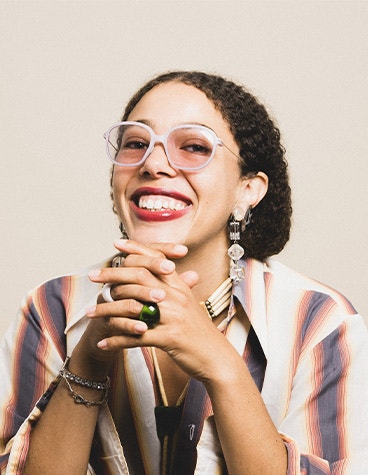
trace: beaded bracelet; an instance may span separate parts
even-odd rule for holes
[[[61,377],[81,386],[86,387],[90,389],[104,390],[109,389],[111,383],[108,376],[104,382],[99,382],[91,381],[82,377],[76,375],[72,373],[67,369],[70,361],[70,357],[67,357],[62,368],[61,369],[59,374]]]
[[[88,407],[97,405],[101,405],[107,402],[109,389],[110,385],[110,380],[108,376],[104,382],[94,382],[71,373],[67,368],[71,357],[67,357],[59,373],[59,378],[64,380],[67,386],[69,392],[75,403],[80,404],[86,405]],[[70,381],[88,389],[95,389],[104,391],[104,397],[99,401],[90,401],[80,394],[79,394],[71,387]]]

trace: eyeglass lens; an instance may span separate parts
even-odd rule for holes
[[[165,146],[165,150],[171,163],[175,166],[182,168],[192,169],[204,166],[212,157],[216,142],[216,137],[208,129],[193,126],[173,128],[167,135]],[[110,156],[114,162],[128,166],[132,166],[144,160],[145,156],[151,151],[150,146],[154,138],[149,130],[139,124],[129,125],[118,125],[111,130],[108,139]]]

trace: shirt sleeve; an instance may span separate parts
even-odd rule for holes
[[[28,452],[31,430],[41,416],[56,388],[59,380],[58,375],[66,356],[66,326],[72,315],[82,314],[86,299],[94,298],[97,290],[82,283],[89,281],[83,278],[78,280],[71,275],[61,277],[48,281],[29,293],[23,304],[19,313],[0,343],[0,475],[20,475],[23,471]],[[93,467],[89,464],[85,475],[96,475]],[[74,331],[74,340],[67,346],[72,348],[77,340],[79,333]]]
[[[304,346],[293,379],[291,395],[287,413],[279,428],[288,453],[288,475],[307,475],[344,474],[355,475],[368,466],[368,411],[366,410],[368,398],[368,379],[365,373],[368,357],[368,345],[367,328],[359,315],[350,316],[335,329],[316,344]]]
[[[65,284],[60,279],[43,285],[28,295],[18,315],[3,338],[0,345],[0,416],[0,474],[13,475],[22,473],[28,450],[30,433],[33,425],[38,420],[54,389],[55,385],[50,385],[57,375],[65,356],[65,350],[63,328],[65,328],[65,314],[64,303],[59,293],[51,290],[56,290]]]

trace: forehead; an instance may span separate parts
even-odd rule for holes
[[[201,123],[210,127],[218,133],[229,132],[229,128],[221,114],[203,92],[193,86],[184,84],[179,82],[170,82],[156,86],[143,96],[134,108],[129,115],[128,120],[143,120],[148,121],[157,128],[156,133],[160,133],[165,132],[168,128],[184,122],[192,122]]]

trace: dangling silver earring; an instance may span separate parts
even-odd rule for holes
[[[129,237],[123,223],[121,222],[119,226],[119,228],[121,232],[122,236],[120,237],[123,239],[129,239]]]
[[[238,261],[244,256],[244,249],[238,242],[240,239],[241,233],[250,222],[252,213],[251,207],[249,207],[246,213],[243,208],[237,206],[233,211],[229,225],[229,232],[231,244],[228,250],[228,255],[231,259],[230,272],[230,277],[232,281],[239,282],[244,278],[245,274],[244,267],[240,265]]]

